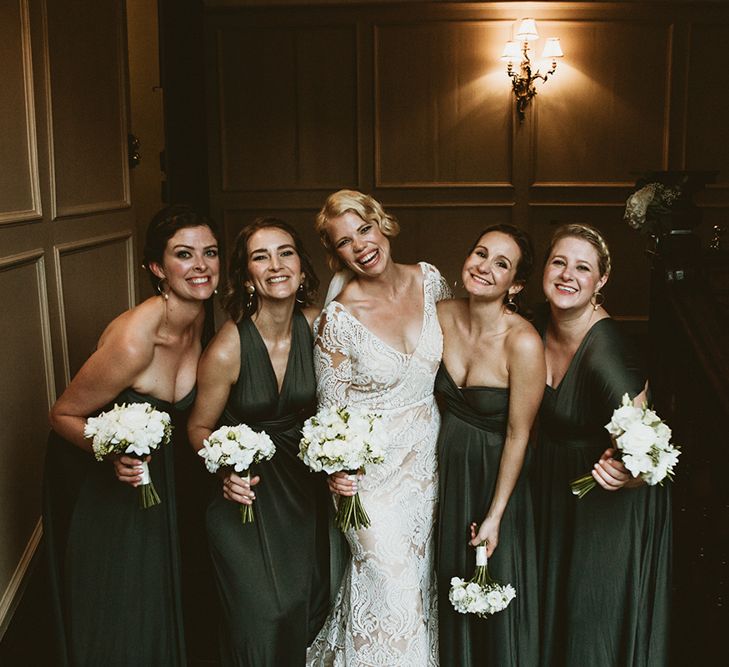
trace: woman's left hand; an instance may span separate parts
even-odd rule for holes
[[[498,545],[500,521],[488,517],[478,526],[475,522],[470,525],[471,539],[469,545],[476,547],[485,543],[488,557],[492,555]]]
[[[608,491],[616,491],[622,488],[635,488],[644,484],[643,479],[633,477],[621,461],[612,458],[616,450],[612,448],[608,448],[603,453],[591,473],[596,482],[603,488]]]

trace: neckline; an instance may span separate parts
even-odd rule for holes
[[[560,381],[557,385],[553,386],[546,382],[546,388],[555,393],[557,393],[575,365],[575,361],[581,353],[588,339],[592,334],[596,327],[602,322],[607,321],[611,321],[611,317],[605,317],[592,324],[586,332],[571,359],[565,372]],[[542,338],[546,349],[546,338],[549,321],[548,320]]]
[[[496,387],[484,385],[469,385],[461,387],[456,384],[446,366],[442,361],[441,363],[441,367],[448,380],[452,385],[455,388],[461,393],[470,390],[482,390],[506,392],[509,392],[509,387]]]
[[[425,262],[418,262],[423,278],[423,307],[422,320],[418,338],[413,351],[409,353],[399,350],[385,341],[366,326],[348,310],[345,306],[335,299],[330,302],[330,305],[335,304],[351,319],[372,337],[389,350],[405,358],[412,358],[419,348],[424,335],[424,331],[426,326],[426,304],[428,284],[425,266]]]
[[[278,384],[278,380],[267,348],[258,328],[250,317],[246,318],[249,323],[250,328],[253,330],[255,339],[258,343],[265,358],[277,399],[280,400],[284,393],[286,387],[290,369],[292,365],[292,357],[294,350],[294,336],[295,328],[294,323],[299,312],[295,310],[291,322],[291,334],[290,347],[287,359],[286,366],[282,380],[280,390]]]
[[[194,384],[193,386],[187,394],[177,401],[171,401],[154,396],[150,394],[145,394],[136,390],[132,387],[129,387],[124,391],[132,394],[138,398],[143,399],[148,403],[150,399],[168,405],[176,409],[178,405],[183,405],[187,403],[194,394],[196,388]]]

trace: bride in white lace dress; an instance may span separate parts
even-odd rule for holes
[[[440,420],[433,396],[434,379],[442,354],[442,337],[436,314],[436,301],[449,296],[449,290],[437,270],[429,264],[399,265],[391,260],[389,238],[399,231],[398,223],[372,198],[359,192],[343,190],[331,195],[317,217],[317,227],[334,269],[346,268],[349,277],[340,294],[326,306],[319,320],[315,351],[319,404],[360,405],[386,418],[388,438],[385,463],[368,467],[366,473],[353,481],[341,472],[329,479],[331,490],[345,496],[358,491],[371,520],[371,527],[346,534],[352,554],[332,611],[307,654],[307,666],[435,667],[438,663],[436,596],[433,559],[434,517],[437,499],[436,443]]]

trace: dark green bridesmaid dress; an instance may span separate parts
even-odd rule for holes
[[[57,665],[80,667],[147,665],[181,666],[186,664],[181,605],[179,557],[172,443],[155,452],[149,465],[151,477],[162,503],[144,510],[139,507],[138,490],[117,480],[111,463],[97,461],[90,455],[51,431],[45,463],[43,508],[44,539],[50,571],[51,603],[57,642]],[[174,412],[190,407],[193,393],[175,405],[126,389],[105,410],[117,403],[148,403],[174,418]]]
[[[532,501],[526,477],[527,460],[502,518],[497,549],[489,560],[489,574],[500,583],[512,583],[517,595],[507,609],[486,619],[456,613],[448,598],[451,577],[471,578],[475,567],[475,550],[467,545],[470,538],[469,526],[472,522],[481,523],[485,517],[493,496],[504,444],[509,402],[509,388],[457,387],[442,363],[435,382],[436,392],[444,405],[439,441],[440,505],[438,535],[437,568],[438,577],[440,665],[456,667],[535,667],[538,663],[538,596]]]
[[[537,542],[540,568],[541,664],[545,666],[660,667],[668,664],[671,551],[671,514],[670,485],[606,491],[598,486],[581,499],[570,494],[569,481],[590,471],[611,442],[605,427],[626,391],[632,398],[643,390],[646,378],[630,345],[610,318],[596,322],[585,336],[559,386],[547,387],[540,414],[540,430],[534,490],[537,510]]]
[[[240,321],[241,366],[238,380],[232,390],[220,423],[227,425],[246,424],[255,430],[267,432],[277,448],[272,459],[253,466],[252,474],[260,475],[261,481],[255,488],[255,523],[241,524],[239,504],[225,499],[219,488],[207,511],[207,530],[221,604],[223,620],[221,648],[223,664],[256,667],[304,666],[306,648],[322,625],[328,607],[328,556],[325,476],[311,473],[297,457],[303,420],[312,413],[315,405],[315,382],[312,357],[312,335],[306,318],[296,310],[293,322],[289,358],[280,394],[276,377],[265,345],[250,317]]]

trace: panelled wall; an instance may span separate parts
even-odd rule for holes
[[[23,580],[41,534],[40,518],[42,465],[48,428],[47,410],[94,347],[105,323],[135,301],[132,236],[134,227],[126,146],[128,129],[127,108],[126,40],[123,2],[119,0],[75,0],[61,3],[38,0],[1,0],[0,11],[0,292],[3,296],[0,311],[0,499],[0,637],[22,590]]]
[[[705,209],[704,236],[714,223],[726,223],[729,206],[729,93],[729,69],[724,67],[723,45],[729,40],[729,7],[711,3],[422,3],[298,6],[230,0],[206,1],[206,50],[210,191],[213,214],[224,221],[227,239],[256,215],[279,215],[299,227],[323,277],[328,276],[311,220],[329,192],[345,186],[375,194],[403,223],[393,251],[400,261],[430,260],[453,282],[457,279],[463,258],[478,230],[494,222],[512,222],[532,232],[539,257],[557,223],[587,220],[605,232],[614,253],[614,271],[606,292],[608,310],[619,318],[644,320],[648,311],[648,263],[644,254],[645,240],[622,221],[624,202],[641,172],[665,169],[719,169],[719,181],[701,196]],[[519,18],[536,17],[541,36],[559,36],[565,56],[553,77],[539,89],[522,125],[515,114],[510,83],[499,57]],[[539,299],[539,281],[536,276],[529,293]],[[532,53],[541,56],[542,38]]]

